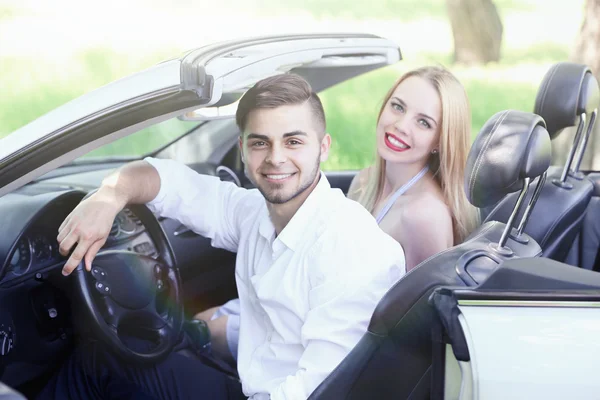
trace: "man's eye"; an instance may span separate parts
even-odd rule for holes
[[[263,141],[256,141],[258,142],[254,142],[250,145],[253,147],[261,147],[265,145],[266,143]]]
[[[297,145],[301,144],[301,142],[297,140],[293,139],[289,141],[288,144],[291,145]]]

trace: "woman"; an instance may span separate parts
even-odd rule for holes
[[[462,242],[478,223],[478,212],[467,200],[464,191],[464,171],[470,144],[470,132],[471,116],[467,96],[460,82],[448,71],[440,67],[423,67],[404,74],[390,89],[380,110],[376,130],[377,155],[374,165],[359,172],[352,182],[348,193],[349,197],[359,202],[373,214],[384,231],[401,243],[405,251],[407,272],[430,256]],[[232,362],[231,355],[236,353],[239,313],[236,300],[232,300],[220,308],[213,308],[198,314],[195,318],[207,320],[213,336],[213,347],[218,354]]]
[[[390,90],[380,111],[376,129],[377,154],[375,164],[359,173],[352,182],[348,196],[360,203],[375,216],[382,229],[401,243],[405,251],[408,271],[430,256],[462,242],[478,223],[478,212],[468,201],[464,192],[464,171],[470,145],[470,129],[471,119],[469,103],[463,87],[450,72],[440,67],[424,67],[409,72],[402,76]]]

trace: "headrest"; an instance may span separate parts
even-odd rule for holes
[[[562,62],[553,65],[544,77],[538,91],[533,111],[545,120],[547,129],[553,140],[564,129],[575,125],[579,116],[585,112],[588,117],[594,109],[598,108],[600,101],[600,90],[598,82],[586,65],[567,62]]]
[[[498,113],[491,117],[483,127],[472,145],[467,161],[465,172],[465,187],[467,198],[474,206],[482,208],[496,203],[506,195],[521,189],[525,178],[534,178],[543,174],[549,167],[551,160],[551,141],[543,120],[540,116],[527,112],[511,110],[507,110]]]

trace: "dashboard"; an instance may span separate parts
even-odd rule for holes
[[[59,245],[56,239],[59,227],[71,211],[82,198],[82,194],[77,192],[67,192],[62,199],[49,203],[46,209],[38,213],[25,228],[12,247],[0,272],[0,286],[5,287],[45,271],[49,268],[64,264],[67,258],[62,256],[59,252]],[[158,253],[156,248],[139,217],[129,208],[125,208],[116,217],[103,250],[127,250],[157,258]]]
[[[51,368],[52,360],[60,359],[74,345],[74,338],[80,328],[74,326],[79,322],[85,326],[85,318],[74,316],[72,281],[60,273],[66,260],[60,253],[57,240],[58,228],[69,214],[84,197],[87,192],[76,190],[63,190],[40,193],[27,193],[34,188],[30,187],[0,198],[0,372],[3,381],[14,387],[22,385]],[[127,250],[155,258],[160,256],[149,230],[132,208],[125,208],[115,218],[107,241],[102,250]]]

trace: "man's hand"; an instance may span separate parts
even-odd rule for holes
[[[80,263],[85,258],[85,268],[90,272],[92,262],[98,252],[104,245],[109,235],[112,224],[116,216],[126,206],[126,202],[114,189],[102,187],[96,193],[84,200],[68,215],[59,228],[57,240],[59,244],[59,251],[63,256],[67,256],[72,248],[76,245],[75,249],[61,271],[65,276],[70,274]]]

